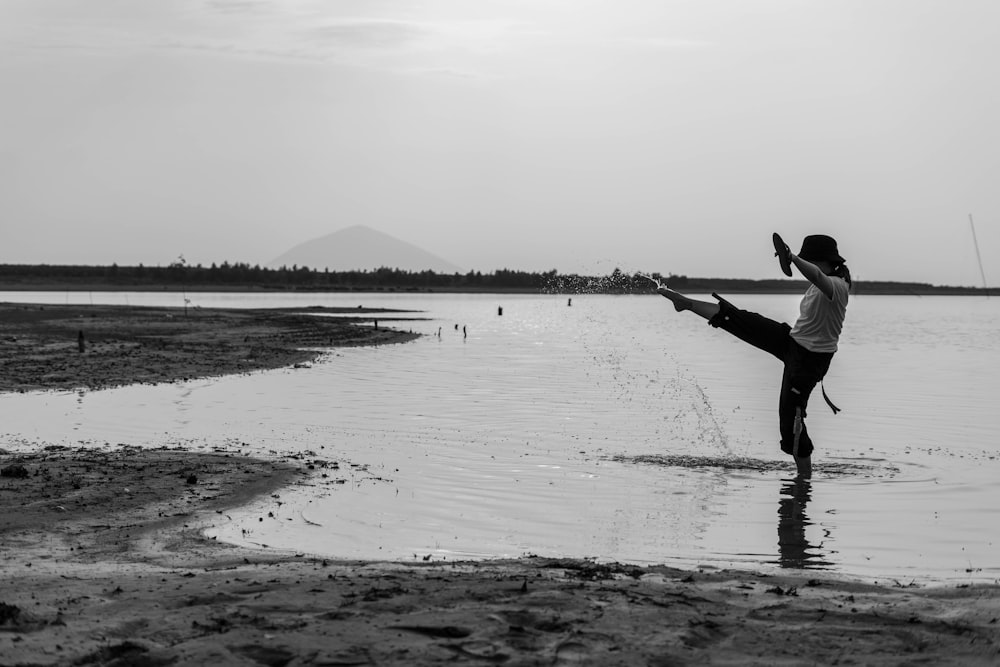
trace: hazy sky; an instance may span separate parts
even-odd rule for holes
[[[769,241],[776,230],[796,247],[805,233],[835,235],[857,278],[981,285],[968,215],[973,214],[987,280],[1000,285],[1000,1],[985,0],[0,0],[0,263],[168,264],[182,254],[191,263],[238,261],[264,264],[298,243],[359,223],[393,235],[468,269],[491,271],[498,268],[604,273],[614,269],[725,277],[780,277]]]

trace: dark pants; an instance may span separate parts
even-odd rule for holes
[[[789,325],[777,322],[756,313],[736,308],[724,300],[720,300],[720,312],[708,321],[713,327],[720,328],[755,347],[771,354],[784,363],[778,410],[782,452],[801,457],[809,457],[813,450],[813,444],[803,421],[796,451],[794,429],[797,408],[801,410],[801,416],[804,420],[809,397],[816,384],[820,382],[828,370],[834,353],[818,353],[807,350],[791,338]]]

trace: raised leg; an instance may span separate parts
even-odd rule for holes
[[[697,314],[705,319],[710,319],[719,312],[720,306],[715,303],[707,302],[693,299],[666,287],[660,287],[657,292],[672,302],[675,308],[679,312],[689,310]]]

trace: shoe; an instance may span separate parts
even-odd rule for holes
[[[785,275],[790,277],[793,275],[791,267],[790,256],[790,251],[788,247],[783,241],[778,233],[773,233],[772,238],[775,251],[775,255],[778,259],[782,271]]]

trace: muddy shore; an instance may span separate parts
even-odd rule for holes
[[[99,389],[126,384],[143,383],[151,384],[277,368],[312,362],[324,348],[401,342],[415,338],[402,327],[386,328],[387,323],[419,318],[420,314],[379,309],[345,308],[271,309],[266,310],[0,304],[0,391],[24,391],[54,389]]]
[[[485,562],[349,562],[225,545],[203,536],[204,527],[227,520],[225,512],[254,500],[278,503],[284,488],[334,476],[338,463],[303,455],[254,458],[236,450],[201,452],[128,446],[109,448],[25,447],[0,439],[0,665],[418,665],[443,663],[525,665],[992,665],[1000,661],[1000,587],[983,585],[926,587],[915,581],[877,585],[792,570],[778,577],[747,571],[692,570],[595,563],[587,560],[530,558]],[[0,307],[0,391],[95,389],[138,382],[160,382],[312,363],[321,347],[346,344],[379,344],[405,340],[409,334],[282,311],[201,311],[194,317],[172,309],[45,306],[34,311],[20,305]],[[78,331],[84,330],[84,351],[78,347]],[[376,313],[356,313],[369,323]]]

